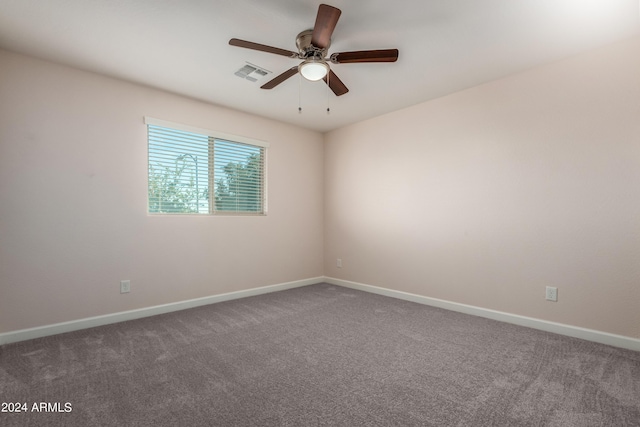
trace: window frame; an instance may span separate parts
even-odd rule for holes
[[[267,196],[267,153],[270,145],[268,142],[252,138],[225,133],[146,116],[145,115],[144,120],[147,136],[147,215],[157,216],[168,215],[172,216],[176,215],[199,216],[266,216],[268,211]],[[151,212],[149,209],[149,170],[150,166],[149,133],[149,125],[156,126],[173,130],[197,134],[208,137],[209,150],[208,161],[209,165],[208,170],[208,177],[209,207],[208,212]],[[262,155],[261,205],[262,209],[256,212],[250,211],[244,211],[222,210],[216,209],[215,196],[215,172],[213,164],[215,156],[215,150],[211,147],[215,146],[215,140],[247,145],[260,148]]]

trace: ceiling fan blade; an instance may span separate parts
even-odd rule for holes
[[[233,38],[228,41],[230,45],[244,48],[266,52],[280,55],[294,58],[298,58],[298,53],[291,51],[286,50],[261,44]]]
[[[371,50],[363,51],[341,52],[332,54],[330,58],[331,62],[343,64],[346,63],[359,63],[382,62],[393,62],[397,61],[399,52],[398,49],[386,49],[384,50]]]
[[[323,79],[329,86],[336,96],[340,96],[350,91],[346,86],[337,76],[331,69],[327,75]]]
[[[325,4],[321,4],[319,7],[312,35],[311,43],[316,47],[323,49],[327,48],[330,45],[331,37],[339,18],[341,14],[341,10]]]
[[[263,85],[260,89],[271,89],[283,82],[294,75],[298,73],[298,68],[299,67],[295,66],[284,72]]]

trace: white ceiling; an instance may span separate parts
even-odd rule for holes
[[[319,0],[0,0],[0,47],[88,70],[148,85],[213,103],[324,132],[338,127],[402,108],[557,60],[640,33],[639,0],[326,0],[329,4],[343,11],[333,35],[330,52],[398,48],[400,53],[397,63],[337,64],[331,67],[351,91],[339,98],[328,91],[325,83],[302,81],[296,75],[270,91],[259,88],[262,84],[301,61],[272,54],[229,46],[228,41],[233,37],[295,51],[295,37],[300,32],[313,27]],[[247,61],[271,71],[270,77],[252,83],[234,75]],[[297,113],[299,100],[303,109],[302,114]]]

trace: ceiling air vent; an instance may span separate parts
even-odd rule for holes
[[[267,75],[271,73],[271,72],[263,68],[247,62],[244,66],[237,70],[234,74],[239,77],[250,81],[255,82],[261,79]]]

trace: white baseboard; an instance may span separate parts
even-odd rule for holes
[[[205,305],[300,287],[322,282],[418,303],[450,310],[568,336],[631,350],[640,351],[640,339],[634,338],[568,325],[448,301],[335,278],[317,277],[222,294],[150,307],[37,327],[8,332],[0,334],[0,345],[110,324],[182,310]]]
[[[4,333],[0,334],[0,345],[37,338],[94,327],[105,325],[182,310],[215,303],[295,288],[322,282],[324,281],[324,277],[312,278],[227,293],[183,301],[110,314],[48,325]]]
[[[359,290],[445,309],[527,327],[608,345],[632,350],[640,351],[640,339],[634,338],[573,326],[492,310],[414,294],[329,277],[325,277],[324,281],[331,284]]]

